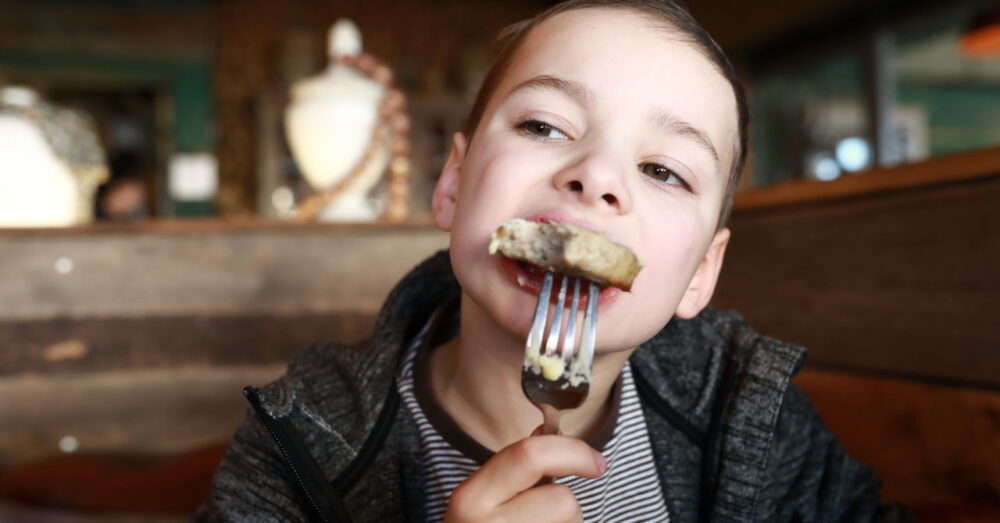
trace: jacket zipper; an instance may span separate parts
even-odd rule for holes
[[[310,502],[314,510],[324,522],[330,523],[328,515],[321,508],[304,480],[284,443],[283,438],[279,436],[272,417],[263,409],[258,390],[248,387],[243,390],[245,396],[251,404],[276,442],[282,455],[295,477],[298,484]]]

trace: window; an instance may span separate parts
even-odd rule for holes
[[[785,46],[784,54],[775,54],[760,68],[769,71],[750,82],[752,184],[760,186],[800,179],[826,181],[852,174],[1000,144],[1000,36],[993,40],[993,48],[972,56],[961,44],[973,26],[993,23],[993,32],[1000,35],[1000,9],[989,3],[965,1],[928,11],[901,14],[899,19],[871,25],[870,31],[857,29],[871,20],[848,17],[817,33],[830,35]]]

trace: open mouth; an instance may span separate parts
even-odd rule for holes
[[[546,271],[538,266],[521,261],[511,259],[504,256],[500,256],[501,261],[505,274],[520,288],[534,295],[538,295],[540,291]],[[601,285],[597,304],[603,305],[621,293],[620,289],[605,285]],[[549,301],[554,304],[558,303],[558,291],[562,278],[568,277],[556,272]],[[581,285],[580,302],[579,306],[581,310],[585,307],[588,298],[585,285]],[[572,297],[572,287],[568,286],[565,301],[566,306],[570,305]]]

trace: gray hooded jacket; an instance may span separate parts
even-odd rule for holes
[[[909,519],[903,509],[879,508],[880,484],[872,469],[850,457],[826,428],[806,396],[789,379],[805,361],[805,349],[755,334],[736,313],[707,309],[691,321],[673,319],[660,333],[637,349],[631,359],[664,495],[672,521],[857,521]],[[422,263],[397,285],[382,308],[371,341],[355,346],[324,344],[309,346],[294,359],[283,377],[262,389],[248,387],[244,392],[254,407],[234,436],[214,479],[211,496],[194,516],[194,521],[423,521],[424,487],[419,439],[414,420],[400,404],[394,381],[404,350],[438,305],[459,291],[445,250]]]

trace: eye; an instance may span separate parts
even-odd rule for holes
[[[639,165],[639,170],[644,174],[656,180],[672,185],[678,185],[689,192],[693,192],[690,185],[674,171],[662,165],[654,163],[644,163]]]
[[[529,119],[518,124],[514,127],[534,138],[551,139],[570,139],[567,135],[557,128],[544,122],[537,120]]]

